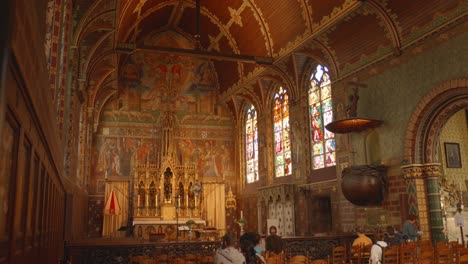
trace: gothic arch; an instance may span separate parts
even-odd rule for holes
[[[438,138],[442,129],[447,121],[453,114],[462,109],[468,107],[468,78],[462,78],[447,81],[438,86],[428,93],[425,97],[421,99],[409,121],[405,137],[404,158],[407,163],[420,164],[438,162],[438,156],[439,142]]]

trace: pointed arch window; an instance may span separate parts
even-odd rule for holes
[[[280,87],[278,91],[274,97],[273,114],[274,134],[274,142],[275,164],[275,176],[280,177],[289,175],[292,173],[291,152],[290,131],[289,98],[287,90]]]
[[[335,134],[325,129],[325,126],[333,120],[333,116],[331,90],[330,77],[328,70],[328,68],[318,64],[310,78],[310,85],[308,93],[309,116],[310,126],[310,134],[312,149],[313,170],[336,165],[336,159]]]
[[[258,141],[257,118],[257,113],[254,106],[252,105],[246,110],[245,127],[245,140],[246,178],[247,183],[251,183],[259,180],[258,171]]]

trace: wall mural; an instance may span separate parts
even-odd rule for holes
[[[217,83],[212,64],[207,60],[175,55],[137,52],[128,57],[120,77],[119,98],[105,108],[102,117],[102,121],[115,122],[134,122],[141,123],[158,121],[162,110],[168,110],[175,111],[179,121],[188,124],[197,124],[202,121],[218,125],[220,122],[230,126],[230,118],[226,115],[214,115],[217,111],[214,106],[216,99],[216,91]],[[165,34],[152,37],[145,44],[170,47],[189,48],[191,44],[183,37],[175,33],[167,32]]]
[[[234,176],[234,140],[232,116],[226,108],[216,105],[217,93],[217,81],[211,61],[198,58],[164,54],[138,52],[128,56],[123,66],[120,76],[118,96],[109,100],[105,105],[100,115],[100,125],[93,142],[92,176],[90,182],[90,191],[99,190],[98,181],[108,176],[130,178],[132,169],[139,164],[158,164],[161,159],[163,130],[169,115],[171,120],[172,148],[177,164],[192,164],[196,166],[198,175],[201,179],[219,177],[223,180]],[[181,48],[192,48],[191,42],[177,33],[169,31],[162,33],[151,35],[145,41],[145,45],[165,46]]]
[[[93,162],[93,173],[100,178],[108,176],[132,176],[132,168],[139,164],[159,164],[160,159],[159,152],[159,139],[138,138],[128,137],[117,137],[97,136],[95,142]],[[193,164],[197,167],[199,177],[221,177],[224,179],[234,176],[234,146],[232,141],[228,140],[204,140],[180,139],[176,141],[177,143],[176,156],[178,164]]]

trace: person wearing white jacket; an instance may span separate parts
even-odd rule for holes
[[[382,262],[383,253],[386,247],[388,247],[388,245],[384,240],[383,242],[381,234],[376,234],[376,238],[377,242],[376,243],[372,245],[370,254],[369,263],[370,264],[381,264]]]

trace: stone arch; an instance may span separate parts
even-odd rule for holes
[[[409,120],[405,137],[404,154],[404,159],[407,163],[418,164],[438,162],[438,145],[439,147],[438,137],[448,118],[461,109],[468,107],[468,78],[461,78],[447,81],[441,84],[428,93],[425,97],[421,99]]]
[[[438,154],[439,148],[439,136],[448,119],[454,114],[460,110],[468,107],[468,78],[462,78],[447,81],[434,88],[424,97],[420,100],[412,116],[410,117],[405,137],[404,154],[404,158],[403,163],[408,165],[403,166],[402,168],[407,187],[409,212],[420,216],[420,223],[424,232],[430,232],[422,239],[430,239],[436,241],[441,241],[445,238],[443,231],[442,213],[440,203],[440,166]],[[416,188],[417,185],[424,186],[424,190]]]

